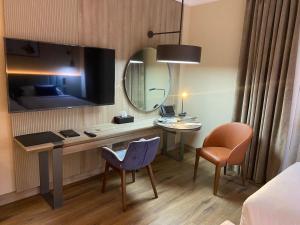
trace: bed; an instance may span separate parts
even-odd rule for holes
[[[300,225],[300,162],[291,166],[279,174],[246,200],[243,205],[241,220],[240,225]]]

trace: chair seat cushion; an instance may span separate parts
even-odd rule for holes
[[[115,152],[117,155],[119,160],[122,161],[124,160],[126,153],[127,150],[125,148],[124,150],[120,150]]]
[[[202,157],[216,165],[223,166],[225,166],[230,155],[231,151],[231,149],[220,147],[204,147],[198,150],[197,149],[197,154]]]

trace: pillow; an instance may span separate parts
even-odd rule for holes
[[[35,87],[35,91],[37,96],[57,96],[58,94],[56,88],[56,86],[54,85],[36,85]]]
[[[23,96],[34,96],[36,95],[34,86],[22,86],[23,87],[20,87],[22,97]]]

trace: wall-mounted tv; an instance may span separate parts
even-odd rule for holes
[[[6,68],[8,82],[9,112],[17,112],[41,110],[45,110],[57,108],[69,108],[83,106],[113,105],[115,101],[115,50],[89,47],[72,46],[24,40],[5,38]]]

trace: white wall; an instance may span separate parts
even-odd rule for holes
[[[197,116],[204,126],[199,134],[190,137],[189,144],[195,147],[201,146],[204,138],[212,129],[221,124],[232,120],[235,97],[236,82],[239,57],[243,26],[245,6],[245,0],[222,0],[212,3],[191,7],[187,7],[185,11],[183,42],[187,44],[202,46],[202,57],[200,65],[187,65],[181,66],[180,79],[180,92],[185,91],[190,94],[185,101],[185,106],[184,110],[188,112],[188,114]]]
[[[5,71],[4,52],[3,40],[4,32],[3,4],[3,0],[0,0],[0,195],[15,191],[14,176],[12,150],[12,140],[11,136],[12,136],[11,128],[10,119],[9,115],[7,111],[7,99]]]

